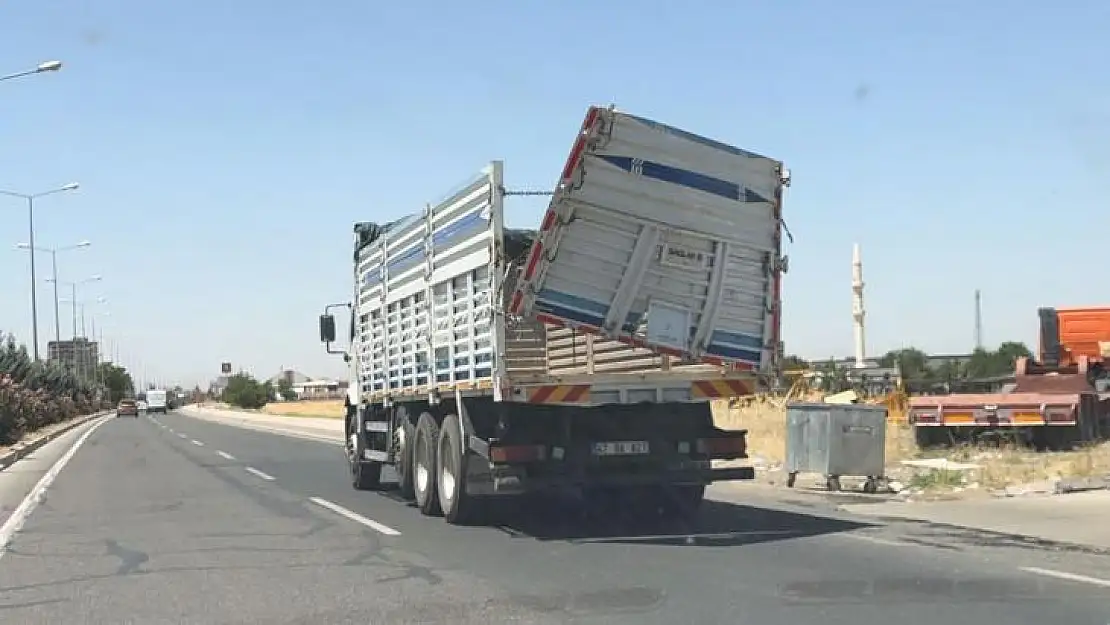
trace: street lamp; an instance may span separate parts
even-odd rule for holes
[[[35,246],[34,235],[34,199],[57,193],[75,190],[79,188],[79,183],[73,182],[57,188],[34,194],[26,194],[0,189],[0,194],[25,200],[27,202],[28,214],[29,236],[28,245],[33,250]],[[33,353],[35,361],[39,359],[37,308],[37,296],[36,283],[37,279],[35,265],[35,254],[31,253],[30,258],[31,288],[31,296]]]
[[[31,69],[25,70],[18,72],[0,76],[0,81],[4,81],[42,73],[59,71],[62,67],[62,61],[50,60],[39,64]]]
[[[60,325],[59,302],[57,266],[57,256],[58,252],[87,248],[91,245],[91,241],[85,240],[72,245],[57,247],[35,247],[33,251],[47,253],[51,254],[52,264],[52,273],[53,279],[47,282],[54,282],[54,309],[55,331],[55,343],[60,342]],[[16,245],[17,249],[31,250],[31,246],[26,243],[21,243]]]

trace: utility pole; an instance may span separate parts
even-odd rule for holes
[[[975,308],[974,327],[974,340],[976,349],[982,349],[983,345],[982,334],[981,296],[980,289],[976,289],[974,293]]]

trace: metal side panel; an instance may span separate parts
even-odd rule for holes
[[[392,225],[380,239],[360,252],[357,262],[358,295],[356,312],[356,330],[362,392],[373,394],[410,392],[439,384],[461,382],[472,383],[493,378],[494,333],[493,329],[494,261],[500,225],[498,190],[502,184],[500,162],[494,162],[478,176],[443,201]]]
[[[706,359],[763,371],[772,367],[778,335],[778,285],[780,262],[780,200],[784,177],[782,163],[639,117],[596,107],[590,110],[526,264],[511,310],[559,325],[597,331],[605,336],[684,358]]]

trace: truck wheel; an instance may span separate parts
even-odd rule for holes
[[[398,475],[399,495],[406,500],[411,500],[415,498],[414,479],[414,456],[413,451],[415,443],[415,428],[406,416],[398,428],[399,448],[398,458],[395,467]]]
[[[358,431],[358,419],[351,419],[349,423],[347,446],[348,458],[352,479],[352,486],[357,490],[373,490],[380,488],[381,467],[380,463],[363,460],[364,445],[362,437]]]
[[[438,489],[439,499],[446,521],[452,524],[465,524],[473,520],[477,502],[466,493],[466,465],[467,457],[462,451],[462,434],[459,418],[453,414],[444,419],[438,442]]]
[[[430,414],[424,413],[419,418],[415,432],[413,449],[414,483],[414,492],[417,505],[422,514],[430,516],[440,513],[440,504],[437,489],[437,473],[436,452],[439,436],[439,427]]]

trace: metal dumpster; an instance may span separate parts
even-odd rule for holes
[[[793,487],[798,472],[812,472],[824,475],[829,490],[840,491],[840,476],[858,476],[867,478],[863,491],[870,493],[877,492],[884,475],[885,459],[885,435],[887,411],[884,406],[857,404],[837,404],[792,402],[787,404],[787,443],[785,468],[789,475],[787,485]]]

